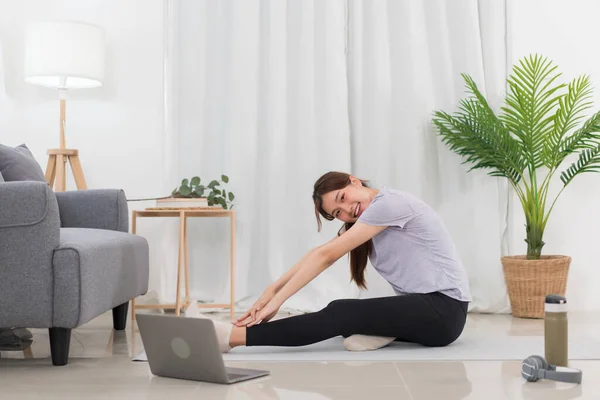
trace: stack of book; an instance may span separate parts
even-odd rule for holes
[[[220,205],[208,206],[208,202],[206,198],[178,198],[170,197],[172,198],[160,199],[156,200],[156,207],[152,207],[147,209],[162,209],[166,210],[173,209],[198,209],[217,208],[221,207]]]

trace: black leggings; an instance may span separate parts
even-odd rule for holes
[[[263,323],[246,329],[246,346],[303,346],[338,336],[348,337],[355,334],[392,337],[399,341],[418,343],[427,346],[445,346],[455,341],[462,333],[466,320],[468,303],[459,301],[440,293],[431,293],[427,294],[416,294],[366,299],[350,299],[336,300],[320,311]]]

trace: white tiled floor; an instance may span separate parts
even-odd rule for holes
[[[231,366],[271,370],[271,376],[228,386],[156,377],[151,374],[147,364],[130,362],[130,358],[141,349],[141,342],[137,328],[129,324],[127,331],[117,332],[112,331],[112,316],[108,313],[73,331],[70,363],[64,367],[55,367],[51,365],[47,330],[34,330],[34,343],[28,352],[2,352],[0,363],[0,399],[36,399],[40,398],[81,399],[253,399],[262,400],[285,399],[317,400],[326,399],[366,399],[370,400],[397,399],[425,400],[480,399],[484,400],[507,399],[600,399],[600,360],[572,361],[571,365],[584,371],[583,385],[573,385],[543,381],[528,384],[520,377],[520,361],[410,362],[281,362],[227,363]],[[504,315],[484,315],[470,314],[467,329],[479,329],[482,335],[489,331],[504,332],[508,335],[541,335],[544,321],[519,319]],[[599,313],[572,313],[570,317],[570,329],[598,332]],[[223,319],[227,319],[227,314],[221,314]]]

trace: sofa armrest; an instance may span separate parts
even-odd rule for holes
[[[85,190],[62,192],[56,193],[60,212],[61,226],[72,228],[92,228],[128,232],[129,226],[128,206],[125,194],[123,190],[115,189],[90,189]]]
[[[42,221],[56,204],[56,200],[49,186],[45,182],[23,181],[17,182],[2,182],[0,189],[0,228],[20,227],[36,225]]]
[[[44,182],[25,181],[27,182],[4,182],[0,184],[0,327],[48,327],[52,323],[53,307],[53,273],[52,262],[54,249],[58,248],[60,237],[60,222],[57,201],[51,188]]]

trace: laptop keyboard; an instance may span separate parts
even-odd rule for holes
[[[229,378],[233,380],[233,379],[237,379],[243,377],[247,376],[246,375],[240,374],[229,373],[228,376]]]

